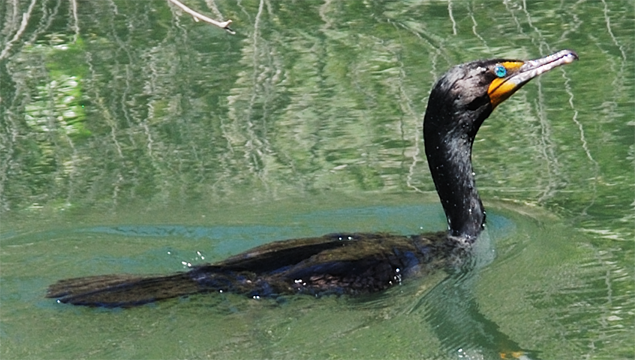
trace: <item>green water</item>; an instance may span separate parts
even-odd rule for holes
[[[236,36],[191,19],[162,1],[83,1],[28,0],[0,4],[0,341],[2,359],[47,358],[398,358],[486,358],[498,348],[468,338],[480,326],[493,336],[504,336],[541,359],[634,359],[635,290],[634,271],[635,137],[634,4],[630,1],[529,2],[517,1],[452,2],[432,1],[385,2],[375,1],[187,1],[188,5],[215,18],[232,19]],[[446,227],[423,154],[421,121],[431,86],[452,64],[490,57],[535,58],[565,48],[576,50],[581,60],[536,79],[499,107],[480,130],[473,151],[480,193],[488,210],[488,232],[497,256],[471,279],[469,296],[476,305],[471,323],[453,306],[452,283],[445,274],[411,281],[372,298],[295,298],[259,301],[226,294],[193,297],[130,310],[107,311],[63,306],[43,297],[46,287],[60,278],[109,273],[163,273],[185,270],[187,265],[216,260],[269,241],[343,231],[389,231],[407,234]],[[457,318],[464,323],[453,332],[442,327]]]

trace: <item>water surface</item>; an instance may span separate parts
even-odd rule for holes
[[[162,1],[79,1],[31,0],[0,5],[0,186],[1,233],[0,350],[3,358],[452,358],[492,354],[500,346],[472,336],[478,327],[502,342],[510,341],[542,359],[589,358],[634,358],[635,289],[633,275],[634,244],[635,78],[632,61],[635,33],[633,2],[468,1],[347,2],[188,1],[188,5],[215,18],[233,19],[236,36],[194,20]],[[410,282],[371,298],[291,298],[259,301],[225,294],[176,300],[132,310],[107,311],[63,306],[43,297],[47,285],[61,278],[117,272],[160,273],[185,270],[189,264],[214,261],[256,245],[280,239],[347,231],[388,231],[407,234],[446,227],[423,154],[421,121],[431,86],[453,64],[490,57],[534,58],[565,48],[576,50],[582,60],[538,78],[494,111],[480,131],[473,149],[478,185],[489,214],[488,234],[497,256],[465,280],[453,280],[444,273]],[[455,284],[464,284],[468,292],[452,293]],[[438,325],[464,322],[453,331]]]

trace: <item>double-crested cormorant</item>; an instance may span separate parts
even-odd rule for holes
[[[47,297],[57,298],[59,302],[80,305],[112,307],[128,307],[189,294],[223,291],[262,297],[280,294],[356,294],[380,291],[399,283],[407,277],[450,266],[467,253],[484,227],[485,212],[476,189],[471,162],[472,144],[480,126],[496,107],[533,78],[558,66],[570,63],[579,58],[574,51],[564,50],[540,59],[525,61],[501,59],[475,61],[453,67],[436,83],[430,95],[424,121],[424,137],[426,154],[432,176],[447,218],[448,231],[428,234],[407,236],[378,233],[333,234],[320,237],[279,241],[260,246],[217,263],[194,266],[191,271],[162,276],[116,275],[92,276],[62,280],[48,287]]]

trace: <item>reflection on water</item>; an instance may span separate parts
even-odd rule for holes
[[[234,21],[235,36],[191,20],[162,1],[35,1],[7,2],[0,42],[0,185],[2,285],[0,337],[3,357],[60,357],[129,358],[134,357],[305,358],[441,358],[457,354],[456,343],[492,350],[492,342],[538,351],[541,358],[631,358],[635,302],[632,275],[633,242],[634,76],[628,49],[633,48],[631,1],[531,2],[359,2],[188,1],[188,5],[202,12]],[[440,207],[420,207],[421,203],[438,204],[422,153],[421,118],[431,84],[451,65],[482,57],[532,58],[563,48],[576,49],[582,61],[536,80],[498,109],[482,128],[473,149],[477,181],[487,207],[494,200],[516,227],[499,226],[497,217],[488,215],[490,236],[497,240],[495,261],[466,277],[458,274],[407,284],[371,299],[289,299],[288,303],[256,302],[230,296],[198,297],[128,312],[61,308],[40,297],[48,284],[60,278],[113,272],[160,273],[182,270],[186,262],[213,261],[267,241],[341,231],[389,231],[408,233],[444,228]],[[558,220],[533,220],[543,210],[558,216]]]

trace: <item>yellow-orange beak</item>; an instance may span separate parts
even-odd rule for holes
[[[550,70],[562,65],[571,63],[579,58],[577,54],[570,50],[563,50],[548,56],[534,60],[524,61],[505,61],[500,63],[507,71],[506,76],[497,78],[493,80],[488,89],[488,93],[491,103],[494,108],[499,104],[506,100],[525,84],[532,79]]]

